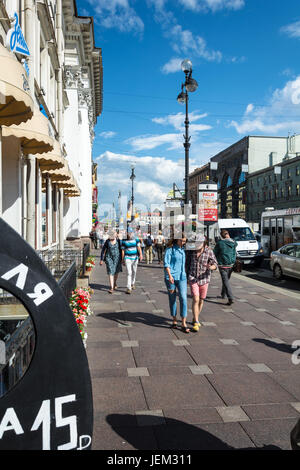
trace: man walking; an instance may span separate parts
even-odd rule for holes
[[[144,243],[145,243],[145,253],[146,263],[148,264],[152,264],[153,260],[153,238],[151,234],[149,233],[148,233]]]
[[[138,260],[142,261],[142,253],[139,239],[134,237],[134,233],[133,229],[129,226],[127,233],[127,239],[122,241],[122,262],[126,265],[127,273],[127,289],[126,293],[131,295],[131,291],[135,288],[135,284],[138,262]]]
[[[221,297],[224,298],[227,296],[228,300],[227,306],[233,304],[233,295],[229,281],[231,276],[236,259],[236,250],[237,242],[231,239],[228,231],[223,229],[221,232],[221,240],[218,241],[215,247],[214,252],[217,260],[220,273],[222,281],[222,288]]]

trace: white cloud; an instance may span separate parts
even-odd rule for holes
[[[194,11],[213,11],[213,12],[226,9],[233,10],[239,10],[245,6],[245,0],[179,0],[182,5],[187,9]]]
[[[185,128],[184,124],[185,118],[185,114],[181,112],[176,114],[172,114],[162,117],[156,117],[152,119],[153,122],[160,125],[173,127],[177,132],[173,132],[161,134],[142,135],[133,137],[126,140],[126,143],[130,144],[134,151],[150,150],[166,144],[168,151],[182,148],[183,142],[183,138],[182,134]],[[200,114],[194,111],[189,113],[189,119],[190,123],[189,128],[193,141],[197,139],[199,132],[212,129],[210,125],[195,122],[207,116],[207,113]]]
[[[184,127],[185,114],[181,112],[178,113],[165,116],[166,117],[153,118],[152,121],[158,124],[166,125],[170,125],[172,126],[177,130],[181,131],[185,128]],[[194,122],[200,119],[207,117],[207,113],[198,114],[196,113],[198,112],[194,111],[189,113],[189,120],[190,122]]]
[[[166,74],[173,73],[181,70],[181,63],[183,60],[183,58],[172,58],[165,64],[161,67],[162,72]]]
[[[108,139],[114,137],[116,134],[116,132],[112,131],[104,131],[100,133],[99,136],[105,138],[103,139]]]
[[[247,107],[245,113],[247,115],[252,112],[254,108],[253,104],[249,103]]]
[[[190,30],[183,29],[181,25],[177,24],[168,31],[167,35],[172,41],[171,45],[173,49],[176,53],[181,54],[188,56],[192,54],[195,57],[199,57],[204,59],[208,61],[216,62],[220,62],[222,59],[222,53],[217,50],[213,50],[208,48],[205,39],[198,35],[194,35]]]
[[[135,151],[140,151],[153,149],[158,147],[162,145],[169,145],[168,150],[172,150],[178,148],[182,145],[182,138],[181,134],[171,133],[166,134],[148,135],[137,136],[129,139],[125,142],[130,144]]]
[[[135,10],[131,7],[128,0],[87,0],[90,5],[94,8],[95,16],[95,21],[98,21],[103,27],[108,29],[115,28],[122,32],[127,32],[142,33],[144,30],[144,24],[141,18],[137,14]]]
[[[280,30],[281,32],[286,34],[290,37],[295,38],[300,38],[300,21],[297,21],[285,26],[283,26]]]
[[[300,75],[294,80],[288,81],[282,89],[276,89],[273,93],[268,105],[261,107],[251,105],[253,104],[248,105],[241,123],[233,121],[228,125],[235,128],[239,134],[243,134],[252,133],[256,131],[263,133],[276,134],[279,132],[283,132],[300,133],[300,122],[299,118],[300,112]],[[252,118],[248,118],[250,113]]]
[[[101,163],[101,172],[98,178],[102,196],[102,201],[106,203],[114,201],[114,193],[117,195],[119,189],[124,196],[130,197],[131,187],[131,183],[129,178],[131,171],[130,166],[134,163],[136,178],[134,183],[135,193],[137,194],[136,201],[142,204],[161,204],[165,199],[167,194],[174,181],[182,187],[184,174],[184,166],[178,161],[158,156],[149,156],[139,157],[134,154],[127,155],[106,151],[95,159]]]

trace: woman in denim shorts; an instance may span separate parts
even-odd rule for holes
[[[218,264],[213,251],[209,247],[206,238],[203,236],[197,236],[195,243],[195,249],[189,251],[187,259],[187,274],[193,300],[192,308],[193,314],[193,326],[192,331],[198,332],[200,327],[199,316],[202,310],[205,298],[206,298],[208,288],[211,277],[212,270],[216,270]]]

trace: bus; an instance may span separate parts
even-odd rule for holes
[[[279,210],[269,210],[262,212],[261,219],[261,242],[265,255],[269,256],[272,251],[275,251],[286,244],[300,241],[300,207],[298,208],[291,208]]]

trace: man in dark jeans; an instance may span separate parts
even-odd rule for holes
[[[236,250],[237,242],[231,239],[228,230],[221,230],[221,240],[218,241],[214,249],[214,253],[218,262],[218,265],[222,281],[222,291],[221,295],[224,299],[226,295],[228,299],[227,305],[233,304],[233,295],[229,281],[231,276],[236,259]]]

